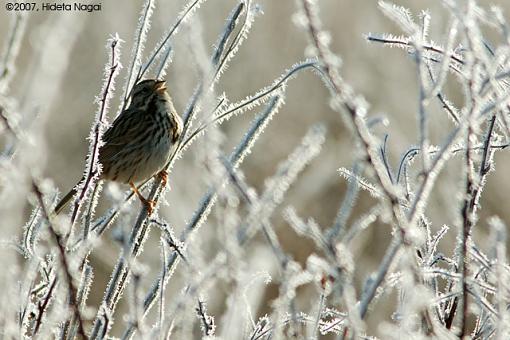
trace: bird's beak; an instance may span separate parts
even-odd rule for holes
[[[164,93],[167,89],[166,85],[166,81],[164,80],[157,80],[154,86],[154,90],[158,93],[160,94]]]

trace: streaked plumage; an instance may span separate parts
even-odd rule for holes
[[[171,98],[166,90],[165,82],[151,79],[142,81],[134,86],[131,103],[129,107],[120,114],[103,136],[104,145],[99,149],[99,161],[102,165],[101,179],[110,180],[130,184],[133,189],[143,203],[147,205],[150,213],[152,208],[151,203],[141,196],[136,189],[134,183],[143,181],[159,173],[167,163],[172,153],[182,132],[182,122],[173,105]],[[74,187],[61,201],[55,208],[55,214],[60,213],[69,202],[76,192]]]

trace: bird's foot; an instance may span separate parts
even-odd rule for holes
[[[161,170],[157,175],[161,180],[163,187],[165,187],[168,182],[168,172],[165,170]]]
[[[149,216],[151,216],[155,208],[156,204],[157,203],[153,200],[148,200],[144,198],[145,199],[141,200],[143,205],[144,205],[147,210]]]
[[[149,216],[152,215],[156,205],[156,203],[155,201],[146,199],[138,190],[135,184],[131,182],[129,183],[132,189],[139,199],[143,205],[147,210]]]

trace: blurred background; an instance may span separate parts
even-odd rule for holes
[[[125,41],[121,47],[121,61],[124,66],[117,80],[117,91],[109,112],[110,119],[117,113],[118,100],[129,63],[134,34],[143,1],[103,1],[101,12],[31,12],[16,64],[16,71],[8,95],[18,100],[21,124],[39,131],[33,164],[29,164],[34,173],[50,180],[63,192],[67,192],[81,176],[88,147],[87,139],[97,106],[93,101],[100,91],[107,56],[106,41],[115,32]],[[331,226],[344,195],[347,182],[337,173],[340,167],[351,168],[356,144],[339,115],[330,109],[328,92],[316,75],[305,71],[289,83],[286,102],[255,145],[252,152],[241,167],[248,183],[259,191],[264,188],[264,180],[275,172],[278,163],[285,159],[313,123],[322,122],[328,127],[327,140],[321,153],[292,186],[284,206],[292,204],[303,218],[313,218],[323,229]],[[417,74],[414,61],[404,51],[366,42],[363,34],[383,32],[401,34],[398,28],[379,11],[376,1],[342,0],[320,0],[321,17],[332,38],[331,47],[343,60],[341,72],[346,81],[370,103],[370,116],[386,117],[387,125],[380,124],[375,130],[380,139],[389,134],[387,147],[391,163],[396,166],[400,155],[417,142]],[[294,1],[259,0],[260,10],[250,33],[217,87],[217,93],[225,92],[231,100],[239,100],[270,84],[293,64],[306,58],[307,36],[292,21],[297,8]],[[199,140],[176,164],[170,176],[170,191],[160,212],[178,233],[191,217],[207,187],[201,177],[203,169],[194,152],[201,145]],[[481,201],[482,213],[474,234],[482,245],[487,232],[486,218],[497,214],[508,223],[510,216],[507,174],[510,164],[508,152],[496,154],[496,172],[490,174]],[[175,36],[173,62],[168,69],[167,82],[178,112],[184,110],[198,80],[195,64],[189,53],[189,33],[184,29]],[[454,240],[458,206],[448,193],[462,185],[455,159],[441,174],[427,211],[435,231],[444,225],[450,225],[449,242]],[[378,265],[390,238],[391,226],[377,222],[357,238],[351,249],[356,260],[355,277],[359,286]],[[211,50],[231,10],[238,2],[231,0],[215,0],[204,3],[190,23],[201,31],[205,46]],[[91,257],[96,273],[88,304],[97,309],[113,265],[118,258],[119,246],[106,239]],[[10,197],[2,196],[1,239],[18,238],[30,210],[21,190]],[[157,1],[146,46],[148,54],[175,20],[185,1]],[[407,0],[395,2],[411,9],[416,16],[424,9],[431,13],[431,39],[439,43],[444,41],[449,18],[440,1]],[[277,212],[272,220],[285,250],[302,264],[314,250],[313,243],[296,235]],[[229,152],[240,140],[257,110],[233,118],[221,126],[224,136],[225,152]],[[436,102],[430,105],[431,144],[439,144],[454,125]],[[195,239],[205,253],[213,253],[222,246],[213,217],[199,231]],[[156,235],[149,240],[142,258],[149,272],[145,284],[149,284],[160,266]],[[271,311],[271,302],[278,294],[277,285],[269,284],[262,289],[263,298],[256,313],[258,317]],[[265,255],[248,260],[254,271],[262,270],[275,273],[276,264],[267,249]],[[209,296],[209,312],[214,315],[221,315],[227,288]],[[0,46],[5,45],[12,15],[0,8]],[[375,202],[367,193],[361,192],[352,220],[367,211]],[[462,104],[462,93],[453,77],[446,91],[454,103]],[[379,314],[368,317],[369,334],[378,335],[381,318],[387,319],[387,315]],[[481,6],[495,4],[505,9],[508,19],[510,4],[507,0],[480,1]],[[182,286],[179,269],[168,291],[178,291]],[[453,243],[443,242],[444,252],[451,254]],[[489,31],[492,44],[498,45],[500,37]],[[109,206],[108,198],[102,197],[100,210]],[[126,305],[122,303],[117,317],[120,319]],[[301,309],[311,309],[303,298]]]

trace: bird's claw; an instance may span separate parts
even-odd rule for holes
[[[147,210],[149,216],[152,215],[156,205],[156,203],[155,201],[146,199],[138,190],[134,183],[132,182],[129,183],[133,191],[142,203]]]
[[[168,172],[165,170],[161,170],[158,174],[158,176],[161,180],[163,187],[166,186],[166,185],[168,181]]]
[[[149,216],[152,215],[153,211],[155,210],[156,202],[152,200],[148,200],[146,198],[143,202],[144,205],[147,210]]]

